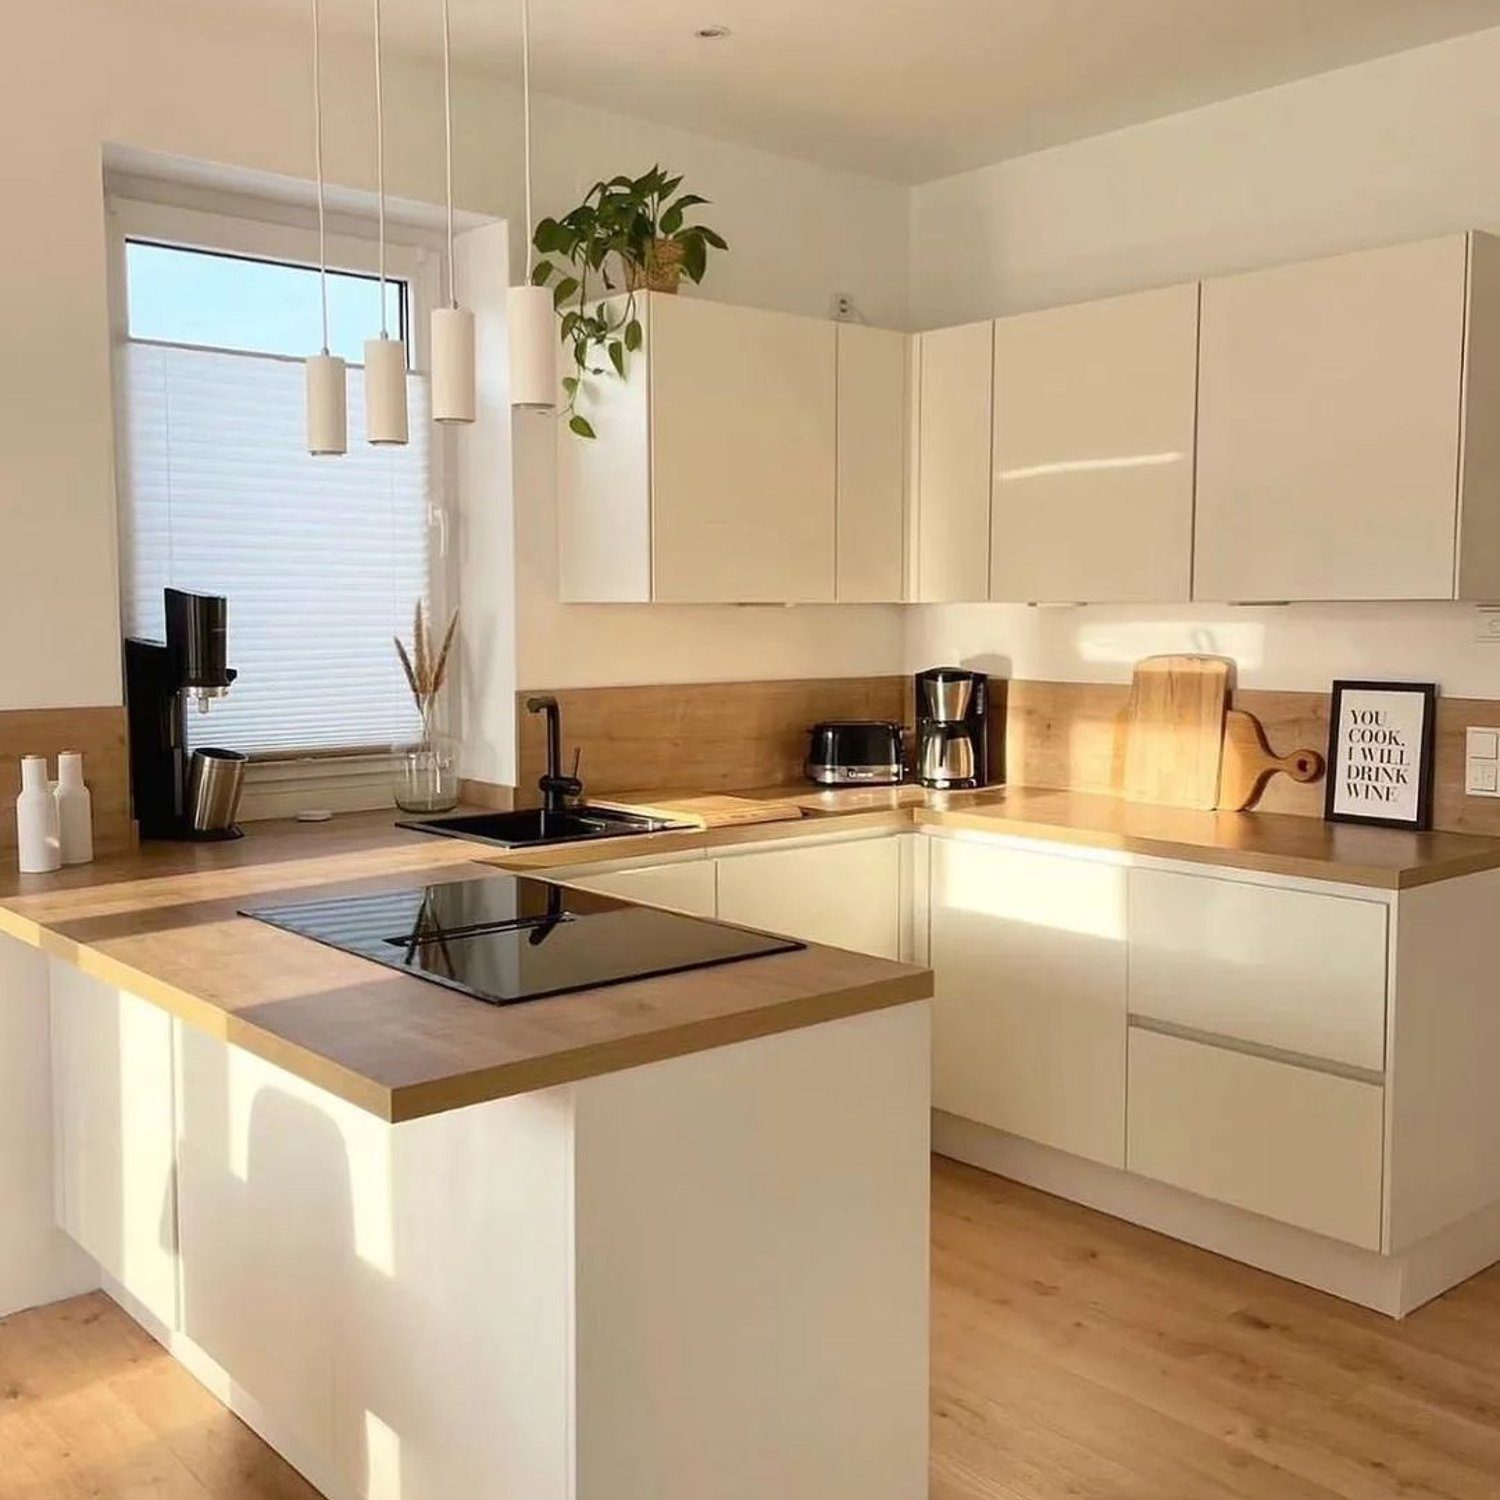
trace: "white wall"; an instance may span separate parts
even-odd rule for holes
[[[54,0],[27,8],[17,44],[0,49],[0,180],[6,184],[6,233],[0,241],[0,312],[9,378],[0,420],[0,709],[119,702],[119,645],[101,154],[105,142],[287,175],[311,176],[311,112],[308,41],[303,25],[191,0]],[[822,313],[833,291],[848,290],[872,320],[899,322],[905,312],[905,190],[544,99],[537,107],[538,209],[566,207],[595,175],[662,162],[689,171],[735,250],[712,275],[712,295],[753,304]],[[831,612],[696,611],[666,620],[559,611],[550,592],[552,504],[545,463],[536,482],[523,482],[521,656],[532,683],[734,675],[789,676],[893,667],[899,659],[900,617],[889,609],[834,620]],[[520,216],[520,114],[514,90],[491,79],[458,78],[456,194],[462,206],[496,217]],[[387,178],[393,195],[433,202],[442,194],[441,82],[432,67],[391,59],[388,83]],[[364,190],[372,186],[370,47],[338,38],[326,44],[328,170],[331,180]],[[511,588],[510,570],[495,569],[494,588]],[[845,651],[824,652],[826,639],[842,640]]]
[[[931,327],[1387,242],[1500,223],[1500,29],[1324,75],[925,185],[913,192],[911,248],[913,327]],[[1438,680],[1450,694],[1500,696],[1500,647],[1474,641],[1474,610],[1461,606],[1296,606],[1288,608],[1032,609],[996,605],[911,610],[907,624],[906,663],[913,668],[944,659],[1008,661],[1017,676],[1080,680],[1122,679],[1135,656],[1188,647],[1236,656],[1246,685],[1318,689],[1336,675],[1405,675]]]

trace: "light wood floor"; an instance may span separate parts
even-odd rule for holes
[[[933,1500],[1496,1500],[1500,1495],[1500,1270],[1476,1279],[1400,1324],[971,1169],[939,1161],[934,1180]],[[0,1320],[0,1498],[18,1500],[316,1500],[316,1494],[101,1294]]]

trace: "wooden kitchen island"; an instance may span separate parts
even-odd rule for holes
[[[334,1500],[436,1500],[494,1495],[539,1500],[913,1500],[927,1492],[928,973],[916,967],[819,947],[497,1009],[236,915],[240,906],[478,876],[499,851],[401,832],[372,817],[322,830],[260,831],[237,846],[149,849],[58,876],[15,880],[0,895],[0,982],[13,1036],[51,1039],[40,1057],[13,1050],[5,1074],[50,1070],[57,1221],[98,1267],[98,1281],[235,1411]],[[40,1149],[49,1133],[33,1121],[15,1151]]]

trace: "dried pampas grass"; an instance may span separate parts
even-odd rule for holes
[[[437,696],[445,682],[449,659],[458,620],[457,610],[452,616],[437,653],[433,653],[423,604],[419,599],[414,610],[412,646],[410,652],[399,636],[393,638],[414,701],[425,721],[429,715]]]

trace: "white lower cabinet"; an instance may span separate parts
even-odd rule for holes
[[[173,1022],[167,1011],[82,973],[70,964],[57,959],[51,963],[51,1036],[55,1133],[56,1209],[59,1225],[162,1325],[174,1328],[177,1317],[177,1208],[174,1181]]]
[[[569,875],[567,882],[571,886],[699,917],[712,918],[716,915],[717,903],[715,862],[706,858],[590,874]]]
[[[811,942],[897,960],[901,952],[902,915],[901,840],[884,837],[833,842],[721,857],[718,863],[718,917],[723,920]]]
[[[717,851],[718,858],[699,855],[647,865],[591,871],[586,867],[552,870],[546,877],[568,885],[700,917],[718,919],[810,942],[897,960],[907,952],[912,924],[908,876],[916,839],[883,834],[875,837],[798,842],[789,847],[760,847],[744,851]]]
[[[1384,902],[1140,867],[1130,872],[1129,971],[1131,1013],[1182,1027],[1380,1073],[1385,1059],[1388,911]]]
[[[938,1109],[1099,1162],[1123,1167],[1125,1158],[1126,1025],[1126,871],[1120,865],[1089,858],[1034,853],[998,842],[931,839],[929,964],[936,974],[933,1100]]]
[[[1381,1248],[1384,1089],[1376,1084],[1133,1027],[1129,1045],[1129,1125],[1127,1166],[1133,1172],[1369,1250]]]
[[[380,1122],[243,1052],[185,1025],[180,1034],[178,1149],[183,1331],[252,1397],[281,1445],[291,1443],[301,1457],[326,1465],[334,1451],[335,1359],[351,1289],[352,1171],[362,1158],[353,1141]]]

